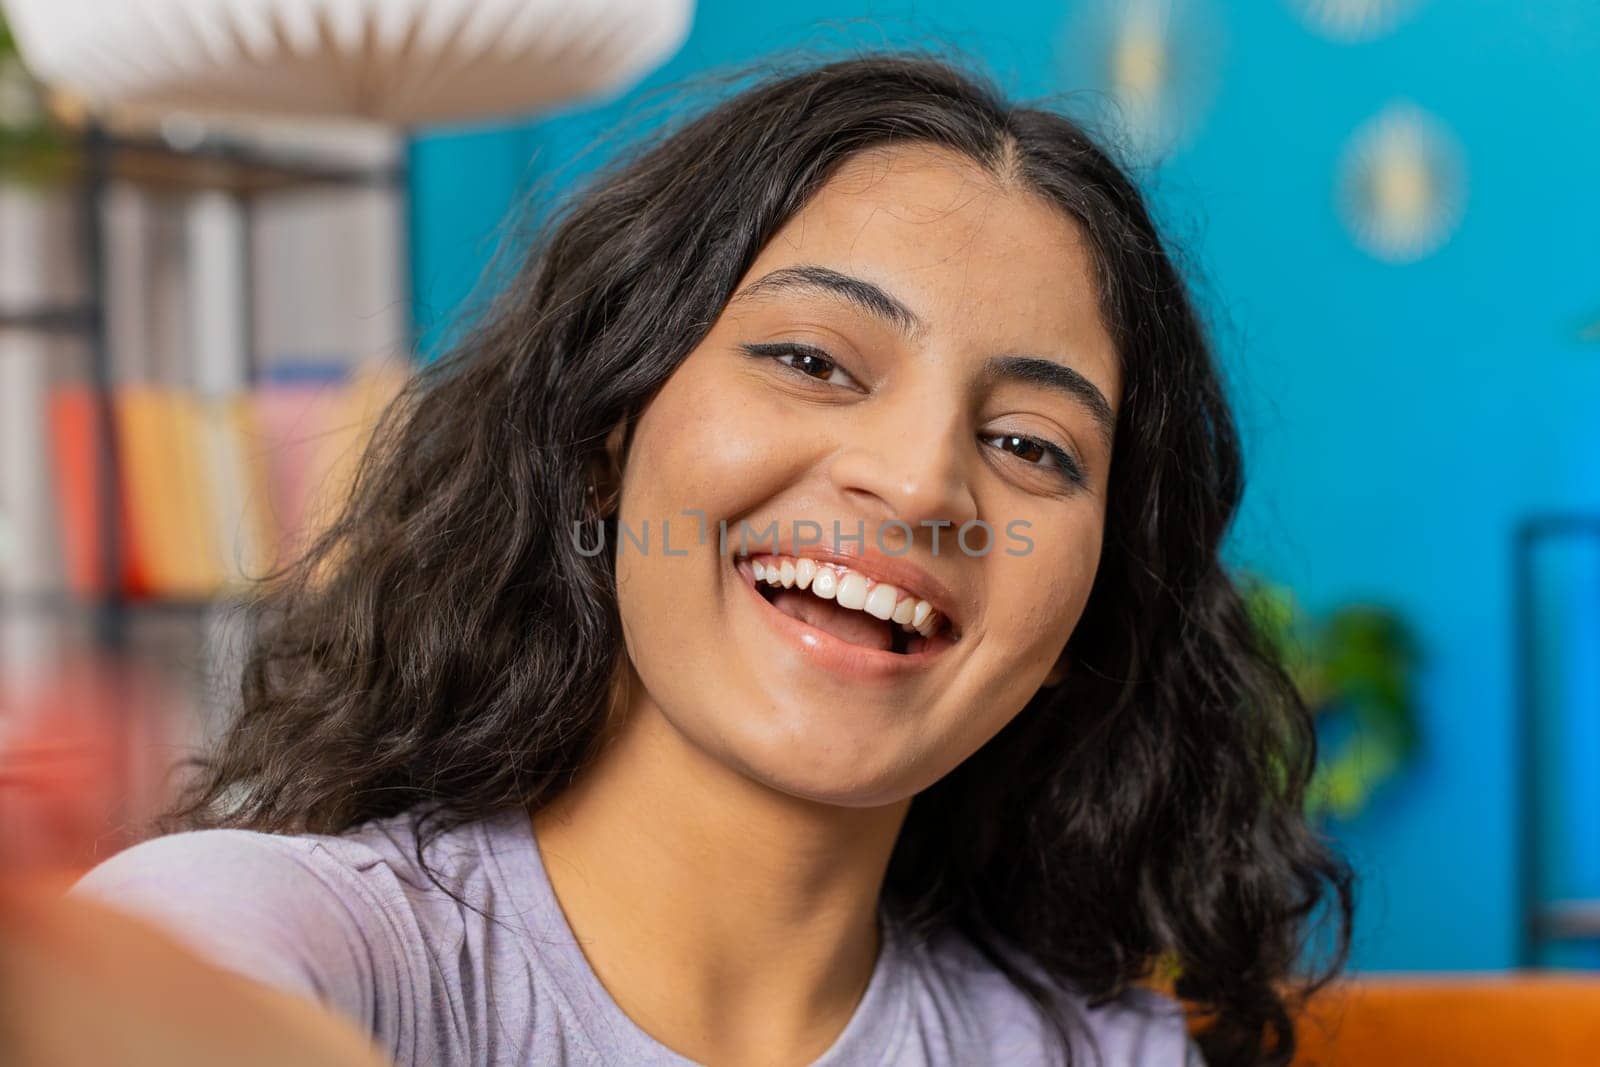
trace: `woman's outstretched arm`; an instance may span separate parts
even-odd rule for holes
[[[146,1063],[191,1067],[224,1063],[247,1065],[307,1064],[316,1067],[380,1067],[389,1062],[360,1029],[311,999],[268,986],[208,962],[162,929],[93,900],[62,895],[56,885],[0,884],[0,1061],[25,1067],[44,1064],[75,1067]]]

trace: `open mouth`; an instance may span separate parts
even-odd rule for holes
[[[912,634],[890,620],[879,620],[861,612],[839,607],[836,603],[815,598],[805,593],[757,582],[757,591],[767,602],[786,614],[857,646],[906,655],[925,650],[931,639],[918,634]]]
[[[944,650],[956,641],[950,622],[930,605],[887,584],[850,576],[850,571],[816,566],[808,562],[801,578],[797,579],[792,565],[780,579],[778,570],[741,558],[736,567],[767,604],[784,615],[861,650],[914,658]]]

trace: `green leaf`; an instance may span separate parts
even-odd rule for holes
[[[1333,611],[1318,625],[1300,611],[1291,590],[1255,575],[1244,574],[1239,582],[1252,626],[1284,666],[1306,704],[1319,719],[1348,723],[1350,735],[1337,751],[1319,752],[1319,764],[1307,789],[1307,812],[1344,819],[1363,811],[1374,793],[1413,760],[1421,744],[1417,712],[1412,696],[1421,655],[1415,633],[1396,610],[1373,604],[1350,604]],[[1283,784],[1285,768],[1275,765],[1276,782]]]

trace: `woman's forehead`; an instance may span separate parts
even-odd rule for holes
[[[843,162],[815,196],[778,231],[741,281],[733,303],[748,291],[768,288],[776,300],[783,292],[818,296],[822,287],[763,285],[775,272],[822,271],[865,281],[893,295],[932,336],[962,347],[1077,353],[1074,362],[1100,366],[1096,376],[1111,387],[1117,378],[1114,344],[1103,326],[1091,251],[1079,225],[1066,213],[1025,187],[1003,183],[979,164],[953,151],[918,144],[862,151]]]
[[[916,145],[863,151],[846,160],[801,210],[789,219],[757,257],[746,282],[777,266],[824,261],[831,268],[930,289],[940,308],[950,309],[953,296],[974,307],[989,305],[999,296],[1007,307],[1019,300],[1059,304],[1061,296],[1093,288],[1091,258],[1077,223],[1064,212],[1020,185],[1005,185],[975,162],[949,150]]]

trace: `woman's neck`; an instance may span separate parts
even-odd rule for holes
[[[634,702],[605,752],[556,801],[533,815],[534,829],[555,894],[596,975],[624,1012],[656,1040],[701,1063],[807,1064],[827,1050],[853,1015],[873,971],[880,946],[876,918],[880,888],[909,800],[880,808],[842,808],[788,796],[739,773],[692,745],[646,699]]]

